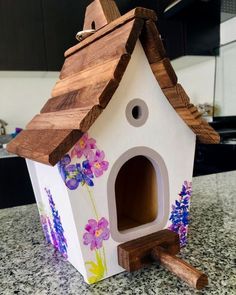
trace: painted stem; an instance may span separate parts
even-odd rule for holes
[[[95,201],[93,197],[92,193],[89,188],[87,184],[85,184],[86,186],[86,188],[88,192],[91,203],[96,217],[97,221],[99,221],[99,217],[96,207]],[[104,246],[102,247],[103,261],[106,274],[107,272],[107,266],[106,257],[105,250]]]
[[[91,203],[96,217],[97,221],[99,220],[99,215],[98,215],[95,203],[95,201],[91,192],[87,184],[85,184],[86,186],[86,188],[88,192]]]
[[[106,258],[105,249],[103,245],[102,249],[103,255],[104,260],[103,258],[104,262],[104,265],[106,273],[107,273],[107,265]]]

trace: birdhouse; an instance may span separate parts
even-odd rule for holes
[[[206,284],[206,276],[194,269],[190,272],[185,263],[174,256],[187,241],[190,202],[192,191],[191,183],[196,139],[203,143],[212,144],[219,142],[219,136],[202,118],[177,80],[176,75],[167,56],[155,24],[156,15],[152,10],[137,8],[121,16],[113,0],[96,0],[87,7],[84,24],[84,30],[78,34],[80,42],[65,52],[65,61],[60,74],[60,78],[53,89],[51,97],[36,116],[29,122],[25,130],[9,143],[7,150],[26,158],[46,240],[54,246],[83,276],[86,283],[93,283],[126,270],[131,271],[139,269],[156,259],[194,286],[200,288]],[[171,260],[168,266],[167,259]]]

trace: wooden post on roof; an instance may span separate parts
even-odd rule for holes
[[[93,29],[97,30],[106,25],[112,21],[120,17],[120,13],[118,8],[114,0],[94,0],[86,9],[84,24],[84,25],[83,29],[86,30]]]

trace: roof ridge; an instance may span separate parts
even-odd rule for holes
[[[80,138],[82,133],[88,130],[106,106],[114,94],[121,80],[129,62],[134,48],[140,35],[140,39],[153,73],[163,92],[172,106],[180,117],[196,135],[199,140],[204,143],[219,143],[219,136],[209,124],[203,120],[196,107],[192,105],[189,98],[181,85],[177,83],[177,78],[174,70],[166,54],[164,47],[155,24],[156,14],[152,11],[142,8],[138,8],[103,27],[96,33],[70,49],[66,53],[66,59],[61,72],[60,79],[56,84],[52,92],[52,97],[43,107],[40,114],[35,116],[27,126],[27,130],[17,136],[8,146],[9,151],[46,164],[55,165],[61,158],[75,143]],[[50,143],[46,140],[54,138]]]
[[[148,19],[152,19],[150,20],[156,21],[157,19],[156,13],[152,10],[143,8],[141,7],[137,7],[118,18],[98,30],[94,34],[89,36],[85,39],[79,43],[65,51],[64,56],[67,57],[73,54],[79,50],[85,47],[101,38],[115,30],[121,26],[135,18]]]

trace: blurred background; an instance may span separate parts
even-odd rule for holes
[[[64,60],[64,51],[77,43],[75,37],[76,33],[82,29],[86,6],[92,1],[66,0],[0,0],[0,157],[0,177],[1,181],[0,200],[0,208],[30,203],[34,202],[34,197],[26,166],[25,160],[7,153],[4,146],[16,133],[15,127],[24,128],[26,124],[50,97],[50,92],[57,79]],[[178,77],[179,83],[182,84],[192,101],[199,109],[204,117],[221,134],[221,141],[219,145],[205,145],[197,143],[194,170],[194,176],[228,171],[236,169],[236,65],[236,0],[129,0],[116,0],[117,4],[122,14],[137,6],[141,6],[155,10],[158,16],[157,25],[168,54]]]

